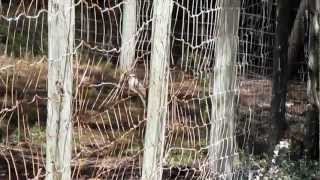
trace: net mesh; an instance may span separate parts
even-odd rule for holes
[[[163,178],[207,179],[213,174],[211,166],[212,162],[219,162],[221,166],[228,166],[220,161],[232,159],[235,168],[229,171],[233,178],[247,177],[249,164],[242,158],[241,154],[250,155],[255,149],[262,150],[265,143],[270,116],[272,62],[275,25],[275,2],[270,0],[242,0],[240,8],[233,10],[240,14],[238,31],[234,26],[237,45],[232,66],[234,82],[228,92],[214,93],[214,82],[220,69],[216,69],[217,61],[218,17],[222,10],[215,1],[201,0],[174,0],[171,23],[170,40],[170,56],[168,97],[163,158]],[[72,116],[73,134],[72,178],[137,179],[141,178],[148,98],[149,77],[152,44],[153,0],[136,0],[136,31],[129,41],[135,41],[135,58],[130,68],[126,70],[120,68],[120,55],[123,50],[122,32],[125,27],[124,19],[124,7],[129,1],[115,0],[76,0],[74,4],[75,8],[75,40],[73,68],[74,76],[73,112]],[[48,2],[43,0],[2,0],[0,4],[1,9],[0,22],[0,50],[2,55],[0,59],[0,135],[1,139],[0,178],[16,177],[21,179],[38,177],[42,178],[46,176],[45,166],[47,105],[48,39]],[[305,70],[299,66],[301,75],[293,82],[292,86],[301,87],[301,91],[289,92],[289,100],[295,104],[291,109],[303,107],[305,94],[303,78]],[[216,123],[212,116],[219,97],[221,102],[232,94],[231,106],[225,107],[225,115],[232,113],[234,117],[221,117],[221,124]],[[214,159],[210,159],[210,149],[217,145],[212,144],[212,133],[223,138],[214,142],[224,145],[220,153],[216,153]],[[132,82],[139,84],[137,90],[130,87]],[[228,123],[234,123],[232,128],[228,127]]]

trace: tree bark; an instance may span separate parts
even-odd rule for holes
[[[291,75],[293,63],[299,58],[299,54],[301,54],[301,50],[304,49],[304,31],[305,33],[304,22],[305,13],[307,6],[307,4],[308,0],[302,0],[300,3],[295,19],[293,25],[289,38],[288,43],[289,41],[288,54],[288,67],[286,80],[287,79],[288,81]]]
[[[270,142],[269,154],[272,155],[273,153],[274,147],[283,136],[285,131],[287,128],[287,124],[285,118],[285,108],[287,89],[287,79],[288,53],[288,40],[289,36],[290,26],[289,19],[290,21],[290,16],[291,0],[279,0],[277,10],[277,22],[275,42],[275,49],[273,63],[273,80],[272,84],[271,115],[272,113],[271,122],[271,128],[270,132],[272,132],[269,136],[269,144]]]
[[[320,127],[319,120],[319,114],[320,104],[319,100],[320,88],[320,70],[319,72],[320,62],[319,60],[320,56],[320,14],[319,16],[320,10],[320,1],[309,1],[308,8],[310,13],[309,38],[309,42],[308,46],[309,50],[308,69],[308,86],[307,90],[308,98],[309,102],[307,115],[306,120],[306,128],[304,145],[306,149],[308,158],[316,159],[320,157],[319,152],[320,147],[319,136],[319,131]]]

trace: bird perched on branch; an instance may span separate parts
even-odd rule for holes
[[[143,85],[138,79],[134,73],[130,73],[128,76],[128,82],[129,90],[133,91],[134,93],[138,94],[144,106],[145,108],[146,106],[146,93],[147,95],[146,89]]]

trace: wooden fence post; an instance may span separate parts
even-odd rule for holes
[[[137,29],[137,18],[136,11],[137,7],[136,0],[126,0],[124,4],[123,12],[122,27],[122,40],[120,56],[120,69],[124,71],[126,71],[130,69],[135,59],[135,51],[136,41],[135,37]]]
[[[173,5],[173,0],[154,0],[153,11],[152,38],[151,63],[150,73],[149,88],[146,129],[144,147],[144,151],[142,175],[142,180],[158,180],[162,179],[162,168],[164,141],[165,125],[167,117],[167,105],[169,68],[170,46],[170,37],[169,35],[171,26],[171,17]]]
[[[236,65],[238,42],[238,34],[240,10],[240,0],[219,0],[216,2],[217,6],[217,18],[215,24],[217,34],[216,35],[217,39],[215,43],[215,62],[213,82],[213,93],[212,104],[209,155],[209,161],[213,179],[220,177],[223,179],[232,179],[233,161],[236,142],[234,135],[235,124],[234,120],[235,96],[236,68],[235,63]]]
[[[49,0],[48,9],[48,105],[47,109],[48,111],[46,137],[47,141],[46,148],[46,180],[67,180],[71,179],[71,168],[72,142],[72,96],[73,74],[72,68],[74,39],[74,20],[75,16],[73,0]]]

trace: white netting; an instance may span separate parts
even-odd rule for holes
[[[164,179],[206,179],[213,176],[240,178],[247,177],[248,164],[245,157],[253,152],[254,143],[263,144],[266,128],[264,122],[270,120],[271,77],[275,24],[275,3],[271,1],[249,0],[240,3],[228,4],[221,1],[199,0],[174,0],[171,20],[169,65],[168,98],[166,104],[166,118],[162,167]],[[75,12],[75,34],[73,54],[73,112],[72,116],[73,134],[72,178],[77,179],[81,178],[122,179],[137,179],[141,178],[145,136],[148,100],[155,97],[148,97],[150,66],[152,47],[152,26],[154,22],[153,13],[154,9],[152,0],[136,0],[136,17],[126,16],[123,8],[133,2],[119,0],[76,0],[74,4]],[[47,105],[48,39],[48,2],[44,0],[30,0],[26,1],[12,0],[1,0],[0,47],[2,56],[0,58],[0,134],[1,138],[0,179],[10,177],[27,178],[42,177],[46,175],[45,166]],[[135,48],[134,60],[128,69],[121,69],[121,53],[130,51],[124,49],[125,44]],[[124,17],[136,19],[135,32],[129,39],[123,40],[126,22]],[[221,78],[219,73],[231,74],[230,80]],[[224,66],[221,57],[228,59],[228,64]]]

